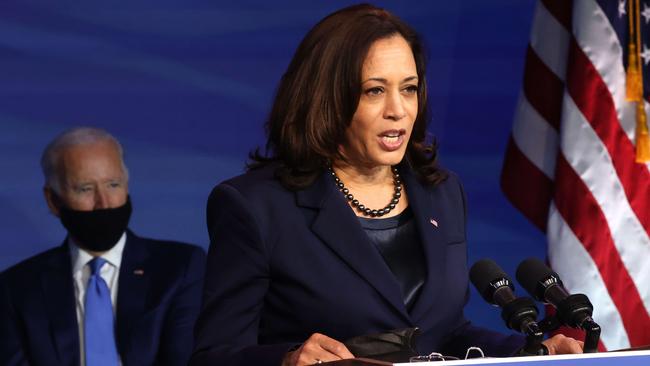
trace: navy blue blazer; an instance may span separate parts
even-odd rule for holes
[[[423,186],[406,167],[400,170],[424,250],[427,272],[426,281],[410,312],[406,309],[399,283],[362,228],[358,219],[334,184],[332,177],[325,173],[308,188],[295,192],[284,189],[273,176],[273,167],[267,167],[249,172],[220,184],[213,191],[208,201],[207,220],[211,243],[208,255],[203,302],[195,333],[196,344],[190,365],[279,365],[286,352],[316,332],[344,341],[355,336],[409,327],[419,327],[422,331],[418,344],[420,352],[427,354],[433,351],[464,356],[467,346],[480,345],[490,355],[508,355],[521,345],[521,338],[509,338],[471,325],[463,316],[463,308],[468,296],[468,281],[465,232],[466,216],[464,192],[456,176],[452,174],[443,182],[433,187]]]
[[[205,262],[205,254],[201,248],[185,244],[140,238],[128,231],[120,269],[116,314],[116,332],[117,346],[123,365],[186,365],[191,353],[193,325],[198,315]],[[70,255],[68,245],[64,244],[28,259],[0,273],[0,365],[52,365],[79,366],[79,338]]]

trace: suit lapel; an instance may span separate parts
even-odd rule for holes
[[[445,248],[441,230],[437,227],[445,223],[441,222],[444,213],[441,208],[439,202],[433,199],[433,195],[419,182],[413,172],[408,169],[402,169],[401,175],[403,177],[411,209],[414,215],[424,254],[427,273],[426,280],[411,311],[411,316],[416,323],[426,314],[428,309],[433,305],[439,287],[437,279],[442,278],[445,256]]]
[[[404,304],[400,287],[394,276],[378,251],[373,245],[359,223],[356,216],[346,203],[344,197],[338,192],[330,175],[324,172],[311,186],[304,190],[296,192],[298,205],[318,209],[317,215],[311,226],[312,231],[361,277],[377,290],[379,294],[409,322],[410,320]]]
[[[127,230],[127,237],[121,263],[117,298],[116,327],[117,347],[122,359],[123,363],[128,363],[128,354],[130,351],[130,340],[131,328],[145,311],[147,290],[149,289],[150,270],[147,266],[148,253],[147,249],[133,233]]]
[[[60,364],[73,365],[78,365],[80,352],[79,347],[79,338],[75,299],[71,261],[68,246],[64,244],[59,247],[57,251],[49,260],[41,275],[41,282],[45,303],[44,303],[51,326],[51,333],[58,355]]]

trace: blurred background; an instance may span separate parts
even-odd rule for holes
[[[38,164],[43,147],[60,132],[73,126],[88,125],[105,128],[122,142],[130,172],[130,189],[134,210],[130,226],[138,235],[191,242],[208,249],[204,210],[209,192],[216,183],[242,173],[249,150],[265,143],[263,127],[278,82],[303,35],[323,17],[337,9],[355,3],[350,1],[157,1],[102,2],[7,0],[0,2],[0,241],[0,271],[30,256],[62,243],[66,233],[56,217],[49,213],[42,194],[43,178]],[[458,173],[468,193],[469,215],[468,238],[470,264],[483,257],[493,257],[513,278],[516,265],[527,256],[545,257],[545,237],[506,201],[498,186],[501,166],[522,79],[524,58],[534,7],[534,0],[459,0],[451,1],[380,1],[374,2],[403,18],[421,34],[429,50],[428,80],[433,117],[429,130],[438,137],[441,164]],[[505,331],[497,309],[489,307],[473,289],[466,314],[474,323]]]

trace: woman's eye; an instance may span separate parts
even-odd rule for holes
[[[409,94],[416,94],[418,91],[418,87],[415,85],[410,85],[405,88],[404,89],[405,92]]]
[[[371,96],[375,96],[379,95],[383,93],[383,88],[379,87],[374,87],[366,90],[366,94]]]

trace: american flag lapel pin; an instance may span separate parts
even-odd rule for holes
[[[438,228],[438,223],[434,218],[430,218],[429,223],[435,227]]]
[[[142,269],[136,269],[133,271],[134,275],[136,275],[140,276],[144,275],[144,270]]]

